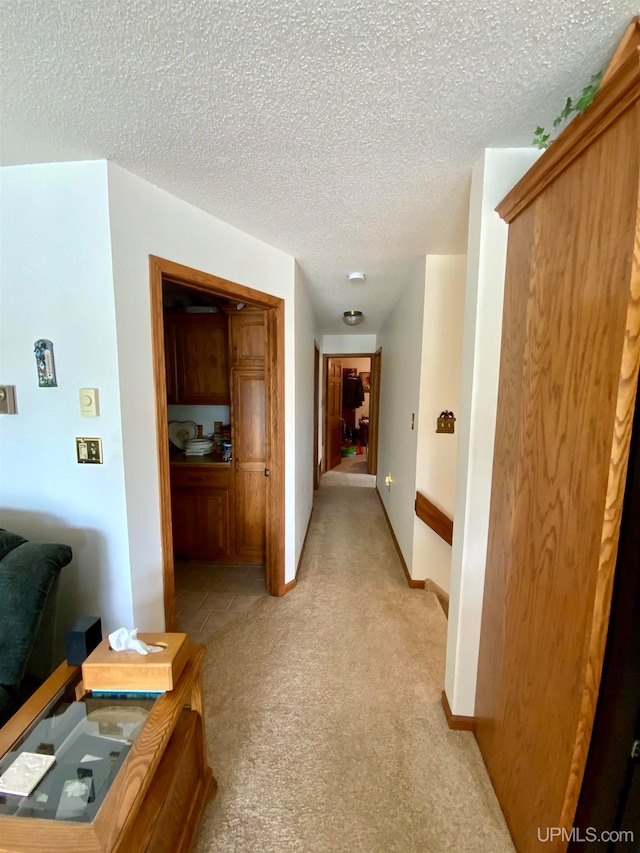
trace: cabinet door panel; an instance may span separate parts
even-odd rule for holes
[[[229,404],[229,386],[226,317],[222,315],[182,315],[176,327],[178,336],[178,373],[180,402],[192,404]]]
[[[173,488],[171,495],[172,529],[174,557],[185,559],[197,559],[199,524],[199,498],[197,489],[189,488]]]
[[[234,384],[234,435],[233,448],[235,457],[244,470],[255,463],[263,472],[266,458],[265,435],[265,381],[262,373],[252,373],[236,372]]]
[[[263,561],[265,552],[266,490],[265,472],[266,460],[265,421],[265,381],[263,372],[233,370],[233,408],[234,498],[236,553],[238,558],[250,561]]]
[[[228,491],[202,489],[200,499],[201,523],[201,529],[199,533],[198,559],[213,560],[228,556],[229,549],[229,526]]]
[[[174,556],[178,558],[200,560],[214,560],[229,556],[229,496],[228,491],[194,487],[174,487],[172,491],[172,520]]]
[[[266,485],[264,471],[241,471],[236,473],[235,502],[236,530],[236,553],[238,558],[250,562],[263,562],[265,553]]]
[[[243,367],[264,367],[265,343],[264,312],[260,310],[245,310],[240,313],[230,315],[230,331],[231,355],[234,366]]]

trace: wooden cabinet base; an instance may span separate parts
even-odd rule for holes
[[[153,784],[138,813],[131,828],[118,848],[124,851],[147,851],[151,853],[179,853],[190,850],[205,804],[216,795],[217,786],[211,770],[203,764],[203,734],[199,716],[196,712],[184,710],[181,714],[164,756],[153,779]]]

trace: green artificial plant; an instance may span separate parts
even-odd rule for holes
[[[583,89],[579,97],[575,100],[568,98],[563,109],[553,122],[554,131],[558,129],[561,125],[569,120],[574,114],[582,114],[593,101],[599,89],[603,72],[601,71],[592,76],[590,83]],[[535,131],[532,144],[541,149],[546,149],[553,140],[552,135],[553,131],[548,132],[545,128],[538,126]]]

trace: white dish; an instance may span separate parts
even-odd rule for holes
[[[190,439],[194,439],[197,435],[198,429],[197,425],[193,422],[187,421],[181,422],[173,421],[168,424],[168,432],[170,441],[180,450],[184,450],[186,441]]]

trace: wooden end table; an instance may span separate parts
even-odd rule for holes
[[[85,853],[138,853],[173,853],[190,850],[205,803],[214,797],[218,786],[207,763],[202,697],[201,670],[205,646],[190,646],[188,661],[173,691],[148,697],[94,696],[83,691],[80,668],[62,664],[0,731],[0,773],[23,751],[55,753],[57,761],[28,798],[0,794],[0,850],[12,853],[39,853],[75,850]],[[84,790],[85,802],[69,794],[70,790]]]

